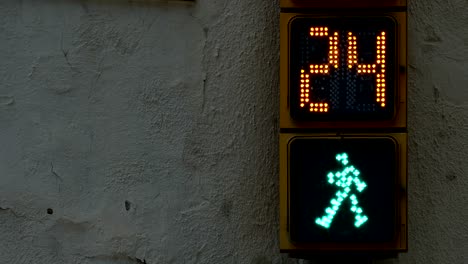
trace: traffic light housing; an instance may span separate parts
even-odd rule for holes
[[[407,167],[406,56],[407,34],[406,25],[406,0],[384,0],[380,1],[362,0],[332,0],[326,1],[304,0],[282,0],[280,19],[280,218],[280,248],[282,252],[299,253],[336,252],[399,252],[407,250]]]

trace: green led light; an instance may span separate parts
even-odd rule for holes
[[[354,184],[358,192],[362,192],[367,186],[367,184],[359,178],[360,172],[352,165],[346,167],[349,162],[347,153],[337,154],[335,159],[345,166],[343,171],[334,173],[330,171],[327,175],[329,184],[334,184],[340,188],[340,190],[336,192],[335,197],[330,200],[330,206],[325,209],[325,214],[320,218],[316,218],[315,223],[327,229],[329,228],[334,218],[342,203],[349,195],[352,205],[350,209],[355,215],[355,219],[354,226],[357,228],[361,227],[364,223],[368,221],[368,217],[363,214],[363,209],[357,205],[359,204],[358,200],[355,194],[351,192],[351,186]]]

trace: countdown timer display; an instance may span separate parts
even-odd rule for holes
[[[291,117],[296,120],[389,120],[394,118],[397,94],[396,77],[397,70],[396,53],[396,21],[390,17],[297,17],[290,22],[289,29],[289,102]]]
[[[290,198],[290,238],[293,243],[387,243],[395,240],[397,217],[397,206],[395,200],[397,189],[397,160],[396,155],[397,143],[392,137],[363,138],[306,138],[298,137],[291,140],[288,147],[290,160],[289,168]]]

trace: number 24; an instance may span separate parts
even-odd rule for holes
[[[330,71],[330,67],[339,68],[339,58],[338,46],[339,36],[338,32],[330,33],[328,27],[310,27],[310,37],[328,37],[329,41],[329,47],[328,62],[323,64],[310,64],[310,70],[301,69],[300,77],[300,104],[301,108],[309,106],[309,112],[316,112],[325,113],[329,111],[330,104],[326,102],[313,102],[310,98],[310,78],[316,75],[328,75]],[[369,64],[360,64],[357,60],[358,56],[357,49],[357,37],[351,32],[347,32],[347,65],[349,69],[357,67],[357,74],[370,74],[376,76],[376,101],[381,107],[385,107],[386,97],[386,84],[385,80],[386,66],[386,32],[381,31],[376,38],[376,42],[377,58],[375,63]]]

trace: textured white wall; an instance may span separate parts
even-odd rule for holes
[[[219,0],[200,0],[195,3],[157,2],[116,0],[1,0],[0,9],[0,263],[82,263],[86,264],[133,263],[297,263],[278,252],[278,173],[277,133],[279,50],[279,10],[277,1]],[[409,146],[410,218],[410,251],[396,259],[380,263],[468,263],[468,132],[468,2],[464,0],[410,0]]]

